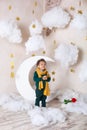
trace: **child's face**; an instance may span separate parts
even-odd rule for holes
[[[42,70],[46,69],[46,63],[43,61],[41,61],[38,66],[40,70],[44,71]]]

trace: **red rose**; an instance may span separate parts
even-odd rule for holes
[[[77,99],[76,98],[72,98],[71,102],[73,102],[73,103],[77,101]]]

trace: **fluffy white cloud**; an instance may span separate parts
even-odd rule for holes
[[[27,55],[29,52],[30,51],[36,51],[42,48],[46,49],[45,48],[44,38],[40,35],[33,35],[33,36],[29,38],[29,39],[25,44]]]
[[[6,94],[0,95],[0,106],[2,106],[2,107],[11,111],[16,111],[14,112],[18,111],[22,111],[26,110],[27,111],[32,109],[33,107],[33,105],[27,101],[21,98],[22,97],[16,94],[10,93],[12,94],[7,95],[9,94]]]
[[[87,16],[81,14],[77,14],[77,16],[76,14],[70,24],[71,27],[75,27],[79,29],[87,29]]]
[[[42,125],[46,126],[47,125],[54,124],[58,122],[64,122],[66,118],[66,114],[64,112],[57,108],[42,108],[36,107],[38,108],[35,108],[28,112],[29,115],[31,119],[32,124],[39,126]]]
[[[79,75],[79,79],[80,77],[81,82],[83,82],[87,81],[87,61],[84,61],[81,65]]]
[[[27,112],[29,116],[29,120],[31,119],[32,124],[39,126],[44,126],[48,125],[47,126],[60,122],[64,122],[68,117],[67,113],[65,112],[67,111],[69,112],[82,113],[86,115],[87,115],[87,94],[82,94],[70,89],[66,89],[64,90],[60,90],[60,92],[58,92],[58,101],[59,99],[62,106],[61,105],[62,109],[62,110],[58,108],[50,107],[42,108],[44,107],[37,107],[33,105],[35,104],[30,103],[30,102],[23,99],[22,98],[22,97],[16,94],[11,93],[11,94],[7,95],[9,94],[4,95],[0,95],[0,106],[2,106],[2,107],[11,111],[17,112],[18,111],[23,111]],[[71,103],[71,102],[67,104],[64,104],[64,99],[72,99],[70,98],[75,98],[78,100],[74,103]]]
[[[62,103],[62,107],[65,109],[63,110],[67,110],[69,112],[82,113],[85,115],[87,115],[87,94],[82,94],[77,92],[73,90],[68,90],[70,89],[66,90],[63,92],[61,98],[60,96],[60,100],[61,100],[63,104]],[[71,102],[67,104],[64,104],[63,102],[65,98],[66,99],[72,99],[70,98],[75,98],[78,100],[74,103],[71,103]]]
[[[42,27],[41,23],[36,20],[34,22],[33,20],[29,27],[30,35],[32,35],[41,34],[43,26]]]
[[[15,111],[13,112],[21,111],[25,111],[27,112],[29,116],[29,120],[31,119],[32,124],[40,126],[41,125],[47,125],[54,124],[58,122],[64,122],[66,118],[66,113],[61,110],[57,108],[55,108],[51,107],[53,108],[48,107],[50,108],[35,107],[33,103],[30,102],[23,99],[22,98],[22,97],[16,94],[12,94],[14,93],[10,94],[0,95],[0,107],[1,105],[4,109],[8,109],[10,111]]]
[[[18,27],[16,23],[16,22],[9,20],[7,21],[0,21],[0,37],[5,38],[6,38],[10,41],[8,42],[15,43],[21,43],[22,41],[22,36],[21,31]]]
[[[43,15],[41,19],[42,22],[44,26],[51,28],[54,27],[63,28],[69,23],[70,19],[69,13],[68,13],[61,8],[59,7],[55,7],[45,13]]]
[[[77,46],[70,44],[60,44],[57,48],[56,50],[55,48],[55,56],[54,56],[56,60],[59,60],[62,66],[63,66],[67,67],[73,65],[77,62],[78,58],[78,54],[79,50],[78,50]]]

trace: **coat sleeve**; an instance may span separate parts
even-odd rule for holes
[[[50,82],[51,78],[52,77],[48,77],[46,81],[49,82]]]
[[[39,78],[37,72],[35,70],[34,74],[33,79],[35,82],[38,82],[42,80],[42,78]]]
[[[49,82],[50,82],[51,78],[48,72],[47,78],[48,77],[46,81]]]
[[[51,78],[50,76],[49,76],[46,81],[49,82],[50,82]]]

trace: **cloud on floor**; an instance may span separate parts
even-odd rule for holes
[[[64,122],[66,118],[66,116],[65,112],[64,112],[57,108],[51,108],[53,107],[49,108],[41,108],[37,107],[28,112],[29,116],[30,116],[32,124],[39,126],[42,125],[46,126],[52,124],[54,124],[58,122]]]

